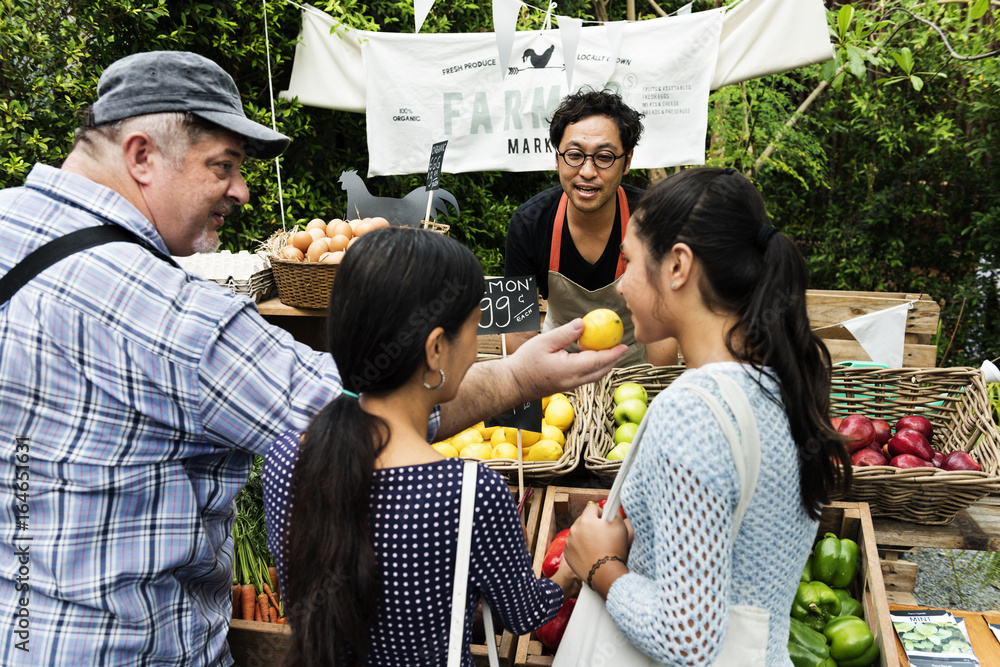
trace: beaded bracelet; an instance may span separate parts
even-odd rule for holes
[[[609,555],[601,558],[592,566],[587,578],[587,582],[588,587],[593,588],[592,583],[593,578],[600,566],[610,561],[617,561],[626,566],[626,562],[621,557],[614,555]]]

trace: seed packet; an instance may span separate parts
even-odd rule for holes
[[[963,619],[943,610],[929,610],[909,611],[897,610],[890,613],[892,623],[912,667],[978,667],[980,663],[971,645],[965,623]]]

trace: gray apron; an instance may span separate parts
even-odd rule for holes
[[[621,319],[624,327],[622,343],[629,346],[629,350],[617,360],[616,367],[622,367],[645,363],[645,347],[635,340],[633,323],[625,299],[617,293],[616,287],[624,271],[624,260],[620,257],[614,282],[596,290],[588,290],[558,272],[559,266],[562,233],[565,223],[565,213],[568,199],[564,192],[561,198],[554,223],[548,275],[548,290],[547,309],[542,331],[548,331],[565,324],[598,308],[607,308],[616,312]],[[622,237],[624,237],[629,216],[628,202],[623,188],[619,186],[618,193]],[[573,353],[579,351],[578,345],[574,343],[566,348]]]

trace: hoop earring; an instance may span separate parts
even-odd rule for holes
[[[433,391],[439,389],[444,385],[445,381],[445,374],[443,370],[439,368],[440,379],[439,383],[435,386],[430,386],[425,380],[422,385],[427,389]]]

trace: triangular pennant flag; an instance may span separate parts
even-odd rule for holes
[[[1000,382],[1000,370],[994,363],[989,360],[984,360],[981,366],[981,369],[984,375],[985,381],[988,383],[996,383]]]
[[[841,323],[857,340],[873,362],[883,363],[892,368],[902,367],[907,314],[913,307],[912,302],[864,315]]]
[[[627,21],[617,21],[604,24],[605,28],[605,32],[609,45],[608,61],[605,67],[605,71],[602,76],[602,82],[606,83],[611,77],[617,65],[617,61],[619,56],[624,32]]]
[[[505,78],[508,71],[508,66],[513,46],[517,17],[523,4],[518,0],[493,0],[493,23],[498,52],[498,64],[501,70],[501,77]]]
[[[567,91],[573,92],[572,81],[574,65],[582,28],[582,19],[571,17],[557,15],[557,20],[559,31],[561,37],[567,80]]]
[[[679,16],[689,14],[692,12],[693,2],[691,2],[681,7],[675,11],[675,15]]]
[[[428,14],[434,3],[434,0],[414,0],[415,32],[419,32]]]

